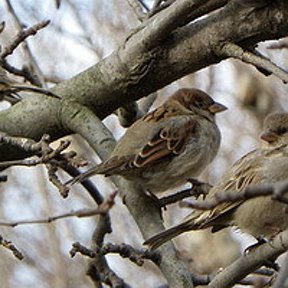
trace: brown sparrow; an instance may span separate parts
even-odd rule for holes
[[[219,147],[221,138],[220,132],[215,122],[215,114],[228,109],[223,105],[216,102],[208,95],[202,91],[195,89],[184,88],[177,91],[161,106],[141,118],[128,128],[124,136],[120,139],[108,160],[67,182],[67,184],[73,184],[82,181],[95,174],[104,174],[105,176],[116,175],[120,175],[129,180],[135,181],[141,185],[141,187],[153,193],[163,191],[175,187],[184,183],[190,178],[198,176],[201,172],[215,157]]]
[[[262,196],[256,198],[236,203],[224,203],[209,211],[204,211],[196,210],[186,217],[183,222],[152,237],[143,243],[155,249],[167,241],[175,237],[184,232],[212,227],[212,233],[229,226],[234,226],[258,239],[272,236],[288,227],[288,214],[287,204],[282,203],[271,199],[271,196]],[[241,191],[251,184],[274,183],[288,179],[288,113],[277,113],[268,116],[264,122],[264,130],[260,137],[264,141],[263,145],[259,148],[250,152],[238,160],[224,176],[217,185],[212,188],[206,198],[213,199],[218,192],[225,191]]]

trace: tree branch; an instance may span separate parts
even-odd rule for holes
[[[233,203],[250,199],[262,196],[272,196],[272,199],[288,204],[288,199],[286,195],[288,188],[288,182],[279,182],[271,184],[268,183],[250,186],[242,191],[221,191],[213,195],[213,198],[202,200],[190,200],[185,206],[196,209],[203,210],[210,210],[216,208],[220,204],[229,202]]]
[[[106,214],[111,209],[114,204],[114,199],[116,195],[116,193],[112,193],[108,198],[108,199],[98,206],[97,208],[93,209],[83,209],[53,216],[48,217],[44,219],[30,220],[22,220],[10,222],[6,221],[0,221],[0,226],[16,227],[16,226],[28,224],[47,224],[61,219],[73,217],[83,218],[86,217],[91,217],[97,215]]]
[[[19,260],[21,260],[25,257],[23,255],[16,247],[12,242],[5,239],[0,235],[0,245],[7,249],[11,251],[15,257]]]
[[[40,30],[44,28],[50,24],[50,20],[45,20],[38,23],[27,29],[19,31],[15,38],[10,44],[11,45],[6,46],[1,53],[0,56],[1,59],[5,59],[8,55],[11,55],[18,46],[27,38],[34,35]]]
[[[271,4],[263,8],[253,10],[237,5],[233,1],[220,10],[202,19],[180,28],[170,33],[168,38],[163,40],[160,45],[146,53],[141,53],[133,43],[135,35],[120,50],[113,53],[86,71],[74,77],[55,86],[52,91],[64,98],[80,103],[88,107],[101,118],[106,116],[119,107],[145,96],[183,76],[220,61],[221,59],[211,49],[226,40],[233,43],[241,43],[242,47],[250,46],[262,40],[274,39],[285,36],[288,29],[287,19],[288,15],[288,2],[278,0],[277,5]],[[12,135],[21,135],[35,139],[46,133],[54,139],[72,133],[63,128],[61,116],[66,111],[62,108],[63,102],[44,99],[39,100],[34,97],[29,97],[26,102],[21,101],[12,107],[0,113],[0,130],[8,132]],[[0,157],[7,157],[7,153],[0,147]],[[145,38],[150,29],[146,29],[146,34],[140,31],[138,36]],[[28,119],[23,115],[32,115]],[[33,118],[33,126],[29,121]],[[160,13],[153,16],[157,18]]]
[[[245,254],[223,270],[222,272],[218,273],[208,286],[210,288],[227,288],[231,287],[236,283],[242,279],[247,275],[264,264],[268,260],[273,260],[288,250],[288,230],[286,230],[276,235],[274,239],[269,242],[262,245],[252,250]]]
[[[235,58],[247,63],[251,64],[272,74],[273,74],[279,78],[285,83],[288,83],[288,75],[287,71],[284,70],[269,60],[263,57],[258,56],[248,51],[244,51],[241,47],[233,43],[226,43],[221,46],[220,45],[216,47],[215,48],[215,52],[219,57],[230,58]]]

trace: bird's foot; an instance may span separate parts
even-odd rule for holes
[[[209,192],[212,187],[213,186],[208,183],[205,183],[193,178],[191,178],[187,180],[187,181],[192,184],[192,188],[191,192],[190,192],[193,197],[194,195],[197,200],[200,196],[203,196],[203,199],[205,199]]]

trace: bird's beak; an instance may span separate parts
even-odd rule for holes
[[[214,114],[227,110],[228,108],[222,104],[218,103],[219,102],[214,102],[213,104],[209,106],[208,110],[213,114]]]
[[[268,143],[271,143],[277,140],[278,139],[278,135],[275,133],[269,130],[262,132],[260,136],[260,140],[261,139]]]

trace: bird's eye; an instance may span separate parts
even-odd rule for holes
[[[279,127],[277,130],[277,134],[279,135],[283,134],[287,132],[287,128],[283,127]]]
[[[198,102],[194,104],[197,108],[202,109],[204,108],[204,103],[200,102]]]

